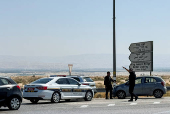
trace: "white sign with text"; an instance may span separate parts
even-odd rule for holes
[[[143,71],[152,71],[153,69],[153,65],[152,67],[153,63],[151,62],[135,62],[137,63],[133,62],[135,63],[132,62],[130,65],[130,69],[131,67],[134,71],[138,72]]]
[[[132,43],[129,47],[129,49],[131,53],[140,52],[152,51],[153,49],[152,45],[153,47],[153,42],[151,41],[146,42]]]
[[[153,53],[151,52],[145,52],[147,53],[144,52],[142,53],[131,53],[129,57],[129,60],[133,62],[137,62],[146,61],[152,61],[153,57]]]

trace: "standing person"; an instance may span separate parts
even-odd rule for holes
[[[139,97],[135,94],[133,92],[135,85],[136,74],[135,73],[131,67],[129,70],[124,67],[122,67],[130,73],[129,78],[129,92],[131,95],[131,99],[127,101],[130,101],[128,102],[133,101],[133,96],[135,96],[135,102],[138,98]]]
[[[108,99],[108,91],[110,91],[110,99],[114,99],[112,97],[112,88],[113,90],[111,82],[115,82],[114,81],[110,76],[110,72],[108,70],[107,75],[106,77],[105,75],[104,82],[106,93],[106,99]]]

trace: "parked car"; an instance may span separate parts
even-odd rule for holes
[[[20,86],[15,83],[17,82],[15,82],[9,77],[4,77],[0,76],[0,107],[3,106],[7,107],[12,110],[18,110],[20,107],[22,100],[22,93],[20,89]]]
[[[74,79],[81,83],[82,85],[86,85],[90,86],[93,90],[95,94],[97,93],[96,86],[95,82],[89,77],[87,76],[83,76],[79,75],[81,76],[77,75],[50,75],[50,77],[69,77]]]
[[[76,76],[72,75],[70,76],[66,76],[69,77],[70,77],[76,80],[81,83],[81,84],[90,86],[94,91],[95,95],[97,93],[96,86],[95,82],[89,77],[87,76],[78,76],[74,75]]]
[[[72,99],[83,98],[87,101],[91,101],[94,95],[94,92],[91,87],[84,85],[83,85],[74,79],[67,77],[50,77],[48,78],[42,78],[35,81],[29,84],[24,86],[23,94],[23,98],[29,100],[33,103],[37,103],[40,100],[52,100],[50,101],[56,103],[60,102],[61,99],[64,100],[68,101]]]
[[[164,95],[162,94],[166,94],[167,90],[165,83],[165,82],[162,78],[155,76],[143,76],[141,77],[137,77],[135,81],[134,93],[138,95],[139,96],[154,96],[156,98],[160,98]],[[119,85],[115,86],[113,89],[113,96],[116,97],[116,96],[120,99],[124,99],[126,97],[130,96],[129,91],[129,82],[126,82],[126,83]]]

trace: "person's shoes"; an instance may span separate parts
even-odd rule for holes
[[[114,98],[109,98],[112,99]]]
[[[135,98],[135,102],[138,98],[138,97],[137,95]]]
[[[128,99],[128,102],[132,102],[134,101],[130,99],[129,101]]]

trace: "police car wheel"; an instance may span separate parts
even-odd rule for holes
[[[85,101],[91,101],[93,96],[91,91],[87,91],[85,97]]]
[[[51,101],[52,103],[56,103],[60,102],[60,94],[58,92],[54,92],[52,96]]]
[[[31,99],[30,102],[32,102],[34,104],[38,103],[39,100],[37,99]]]
[[[126,95],[124,91],[118,91],[117,94],[118,99],[124,99]]]

